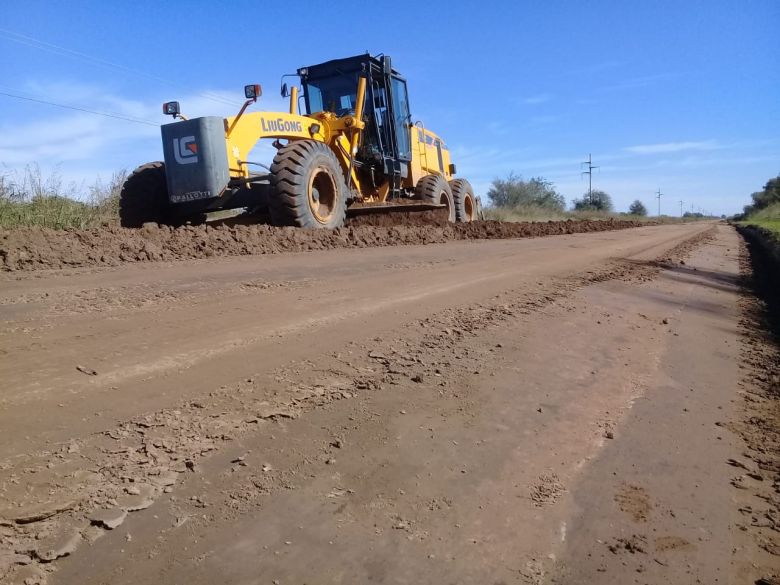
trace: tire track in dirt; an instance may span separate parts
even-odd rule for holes
[[[97,314],[142,309],[147,309],[178,304],[185,302],[196,302],[207,299],[217,291],[221,294],[256,294],[279,289],[297,289],[316,285],[316,279],[305,279],[294,281],[269,281],[258,278],[242,282],[227,288],[217,283],[202,282],[172,287],[166,283],[162,283],[108,287],[87,288],[80,290],[59,290],[52,292],[29,293],[16,296],[0,296],[0,306],[11,305],[41,304],[45,302],[50,305],[46,310],[47,315],[66,315]],[[40,318],[41,314],[37,313],[35,318]]]

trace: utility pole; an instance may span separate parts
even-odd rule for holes
[[[588,201],[589,205],[593,205],[592,194],[592,170],[600,167],[592,165],[592,157],[590,153],[588,159],[588,160],[581,163],[581,168],[583,164],[588,166],[588,171],[581,171],[581,175],[583,174],[587,174],[589,178]]]
[[[680,200],[679,202],[680,206],[680,215],[682,218],[683,214],[683,209],[684,201]]]
[[[662,194],[660,188],[659,188],[656,194],[656,198],[658,201],[658,215],[660,218],[661,212],[661,198]]]

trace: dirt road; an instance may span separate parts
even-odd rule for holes
[[[772,525],[751,526],[750,515],[772,503],[771,482],[751,461],[735,425],[746,417],[739,283],[741,242],[730,226],[701,223],[519,240],[470,241],[420,246],[350,249],[5,275],[0,284],[0,581],[12,583],[280,583],[749,583],[777,568],[780,550]]]

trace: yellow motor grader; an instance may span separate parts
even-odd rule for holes
[[[289,112],[246,112],[261,95],[260,85],[245,85],[246,102],[236,116],[225,118],[210,116],[188,119],[181,113],[179,102],[165,102],[163,112],[174,117],[175,122],[161,126],[164,160],[139,166],[126,180],[120,198],[121,225],[136,228],[147,222],[174,224],[219,210],[244,209],[267,215],[273,225],[309,228],[335,228],[343,225],[347,212],[354,214],[396,210],[441,209],[451,221],[469,222],[478,216],[478,204],[468,180],[454,177],[456,170],[445,142],[418,122],[412,122],[405,79],[392,67],[390,57],[364,54],[298,69],[299,87],[282,84],[282,95],[289,98]],[[260,139],[271,139],[277,152],[270,167],[247,159]]]

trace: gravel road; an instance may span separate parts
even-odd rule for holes
[[[747,268],[743,243],[730,226],[703,222],[534,238],[461,241],[423,245],[353,248],[201,259],[3,273],[0,280],[0,583],[110,584],[519,583],[750,583],[779,570],[777,449],[760,451],[777,419],[777,406],[761,388],[775,380],[774,353],[751,328],[751,299],[739,283]]]

